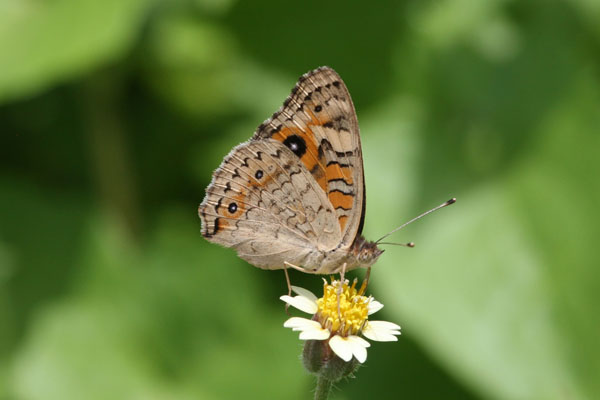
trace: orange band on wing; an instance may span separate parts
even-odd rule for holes
[[[346,215],[341,215],[338,219],[340,227],[343,233],[346,224],[348,220],[349,217]]]
[[[338,179],[342,179],[349,185],[353,185],[352,173],[349,167],[345,166],[341,166],[338,164],[331,164],[326,167],[326,175],[327,181]]]
[[[332,191],[328,193],[329,200],[335,209],[342,208],[346,210],[352,209],[354,200],[354,196],[351,194],[346,194],[339,191]]]
[[[312,121],[308,124],[311,125],[323,125],[329,121],[324,117],[326,116],[320,117],[319,117],[313,113],[312,109],[314,104],[314,102],[310,101],[312,102],[307,103],[308,107],[305,107],[305,113],[308,114]]]

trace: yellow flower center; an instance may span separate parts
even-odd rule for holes
[[[368,306],[370,302],[370,298],[362,295],[366,289],[366,282],[364,282],[359,290],[356,289],[357,280],[355,279],[350,287],[347,280],[343,283],[332,279],[332,283],[324,282],[324,293],[323,297],[317,300],[318,310],[316,315],[319,322],[332,333],[336,333],[342,336],[355,335],[361,331],[368,317]]]

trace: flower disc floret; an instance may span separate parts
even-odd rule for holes
[[[356,289],[357,280],[350,286],[346,280],[343,284],[339,281],[333,280],[331,284],[324,280],[324,293],[323,297],[317,300],[317,304],[318,310],[316,314],[316,318],[323,326],[332,332],[336,332],[341,336],[356,335],[361,331],[368,317],[369,311],[368,306],[371,298],[362,295],[363,287],[359,290]],[[339,286],[342,285],[341,292]]]

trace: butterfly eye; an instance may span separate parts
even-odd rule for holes
[[[319,112],[322,111],[322,107],[321,105],[317,105],[314,109],[315,112]]]
[[[255,178],[257,179],[261,179],[263,176],[263,171],[261,170],[257,170],[255,174]]]
[[[229,213],[233,214],[234,213],[237,211],[237,204],[233,202],[229,204],[228,209]]]

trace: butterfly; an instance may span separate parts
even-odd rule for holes
[[[198,210],[201,221],[201,233],[208,241],[235,249],[240,257],[256,267],[267,269],[279,269],[292,266],[306,273],[331,274],[362,267],[370,267],[383,252],[375,242],[368,241],[361,235],[365,217],[365,187],[362,152],[357,117],[348,89],[338,74],[330,67],[321,67],[302,75],[281,108],[258,127],[250,140],[233,148],[213,174],[212,180],[206,190],[206,195]]]

